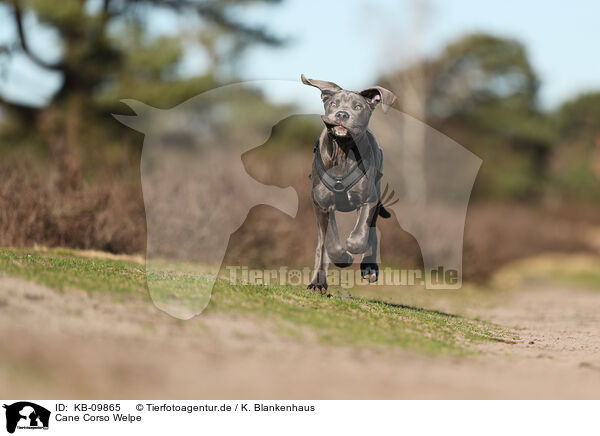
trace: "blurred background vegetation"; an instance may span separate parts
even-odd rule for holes
[[[275,36],[264,26],[242,20],[243,9],[258,2],[266,7],[281,7],[272,0],[63,0],[0,0],[0,25],[11,31],[0,47],[0,82],[15,62],[34,64],[32,83],[47,72],[56,75],[58,84],[45,101],[33,103],[13,97],[5,85],[0,96],[0,245],[44,245],[102,249],[114,252],[143,252],[145,248],[145,220],[139,180],[139,165],[143,136],[115,122],[110,113],[128,113],[120,98],[133,98],[159,108],[169,108],[209,89],[241,79],[238,57],[252,46],[261,45],[286,49],[286,35]],[[552,110],[541,107],[538,94],[542,85],[524,45],[516,39],[481,33],[471,33],[449,42],[439,54],[412,62],[381,76],[377,83],[399,94],[397,108],[426,122],[481,157],[484,162],[476,182],[465,237],[465,277],[480,278],[507,261],[541,251],[597,250],[598,207],[600,168],[600,91],[575,96]],[[309,153],[317,133],[300,119],[281,125],[272,141]],[[408,236],[397,236],[407,251],[398,259],[405,264],[420,264],[418,249]],[[177,27],[166,33],[152,28],[161,14],[178,17]],[[186,63],[197,54],[206,62],[202,73],[186,71]],[[33,41],[52,40],[57,49],[50,53],[40,51]],[[403,104],[410,89],[419,91],[422,105]],[[302,246],[301,261],[310,264],[312,239]],[[238,243],[241,251],[257,245],[255,236]],[[271,263],[268,257],[256,255],[257,263]],[[309,212],[298,216],[312,226]],[[273,160],[286,158],[273,152]],[[335,81],[336,77],[318,77]]]

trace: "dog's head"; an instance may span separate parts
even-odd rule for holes
[[[325,113],[322,118],[329,132],[338,137],[354,137],[365,132],[367,128],[371,115],[377,104],[381,103],[385,112],[397,97],[390,91],[378,86],[373,87],[357,92],[345,90],[333,82],[308,79],[302,74],[301,79],[304,84],[316,87],[321,90],[321,97],[324,103]]]

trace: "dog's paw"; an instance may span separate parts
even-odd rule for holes
[[[312,290],[318,292],[323,295],[326,294],[328,286],[327,277],[325,271],[320,270],[316,273],[311,282],[307,287],[307,289]]]
[[[340,255],[334,257],[334,256],[329,255],[330,259],[334,264],[334,265],[338,267],[343,268],[347,267],[353,264],[354,259],[352,255],[347,251],[343,250]]]
[[[315,291],[321,294],[322,295],[326,295],[328,286],[327,282],[323,283],[320,283],[312,282],[308,285],[307,289]]]
[[[361,277],[366,280],[370,283],[374,283],[378,280],[379,270],[377,263],[369,262],[362,262],[360,266],[361,272]]]

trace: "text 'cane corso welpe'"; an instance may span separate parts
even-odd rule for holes
[[[322,116],[325,127],[315,144],[311,178],[312,182],[312,198],[318,226],[318,241],[316,250],[314,274],[308,288],[324,293],[328,287],[327,278],[328,265],[330,261],[339,267],[347,267],[353,263],[353,254],[362,255],[361,276],[370,282],[378,280],[376,220],[379,215],[387,219],[390,215],[381,203],[381,181],[383,165],[383,154],[368,126],[371,115],[379,102],[386,110],[397,98],[391,91],[377,86],[359,92],[347,91],[332,82],[308,79],[302,74],[301,79],[304,84],[316,87],[320,90],[326,114]],[[355,210],[357,214],[356,224],[346,240],[345,248],[340,242],[334,211],[349,212]]]

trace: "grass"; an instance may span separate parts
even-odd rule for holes
[[[260,316],[276,322],[284,322],[293,326],[301,326],[310,327],[310,332],[321,342],[334,345],[371,346],[375,345],[400,347],[404,349],[438,355],[453,355],[469,353],[472,349],[472,345],[484,341],[508,338],[509,334],[501,328],[492,324],[438,311],[428,310],[381,301],[354,297],[344,298],[334,297],[326,298],[298,287],[249,285],[243,287],[233,286],[226,282],[221,281],[216,284],[209,310],[234,311]]]
[[[0,270],[8,275],[14,275],[43,284],[51,288],[62,292],[68,289],[79,289],[91,292],[99,292],[125,296],[134,295],[147,295],[145,270],[143,266],[132,262],[84,257],[75,255],[71,250],[58,250],[45,251],[17,249],[0,249]]]
[[[237,314],[256,319],[265,320],[280,333],[304,339],[315,339],[323,344],[374,348],[381,347],[393,347],[433,355],[462,355],[474,353],[476,344],[481,342],[514,339],[510,332],[498,326],[486,322],[437,311],[363,298],[351,297],[323,296],[307,291],[303,287],[287,286],[233,285],[224,280],[219,280],[215,285],[207,312]],[[0,272],[21,277],[38,282],[62,292],[72,289],[80,289],[92,293],[109,294],[118,298],[147,297],[146,276],[143,266],[133,262],[84,257],[67,250],[52,250],[48,251],[0,249]],[[175,282],[179,279],[177,275],[168,275],[169,279]]]

